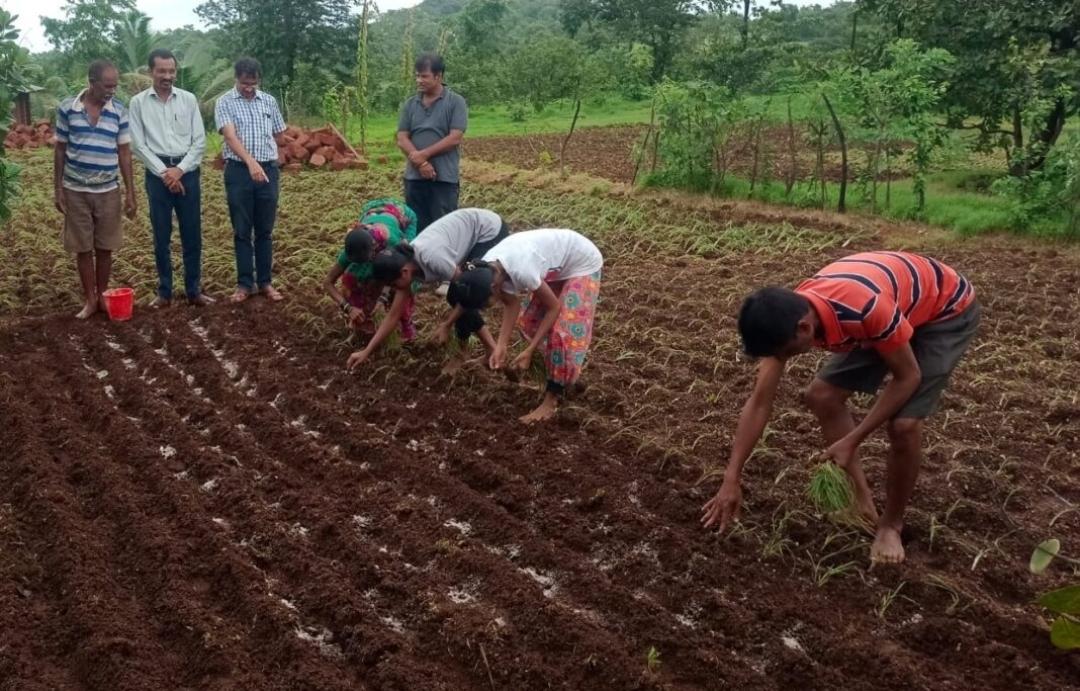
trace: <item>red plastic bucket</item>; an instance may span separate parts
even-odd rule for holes
[[[132,315],[133,305],[133,290],[129,287],[123,287],[107,290],[103,294],[103,296],[110,319],[114,321],[122,321],[130,319]]]

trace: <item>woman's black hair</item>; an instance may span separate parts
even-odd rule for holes
[[[448,302],[452,305],[458,305],[467,310],[475,310],[485,308],[491,296],[494,277],[494,270],[489,263],[477,260],[466,264],[465,269],[450,285],[447,295]]]
[[[407,263],[413,260],[414,252],[412,247],[405,241],[395,247],[377,254],[372,261],[372,277],[376,280],[383,283],[390,283],[398,279]]]
[[[739,313],[738,326],[745,352],[752,357],[768,357],[776,355],[795,338],[799,322],[810,310],[810,303],[806,298],[789,289],[780,287],[766,287],[754,292],[745,299]]]
[[[344,249],[347,259],[352,263],[363,263],[371,261],[372,256],[374,249],[374,241],[367,229],[361,227],[351,230],[346,236],[344,245]]]

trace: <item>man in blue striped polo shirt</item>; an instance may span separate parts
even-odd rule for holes
[[[218,98],[215,109],[216,126],[224,138],[223,156],[226,162],[224,181],[228,206],[234,233],[234,246],[238,277],[237,288],[230,299],[233,303],[244,301],[257,291],[273,301],[281,300],[283,296],[272,285],[272,235],[278,200],[279,171],[277,163],[279,143],[287,126],[274,97],[258,89],[262,68],[253,58],[242,58],[234,64],[235,88]]]
[[[136,200],[132,177],[131,138],[126,107],[114,98],[118,82],[118,70],[108,60],[96,60],[88,68],[88,87],[74,97],[67,98],[57,107],[56,144],[54,155],[54,182],[55,206],[64,216],[62,239],[65,250],[77,255],[77,265],[85,300],[84,307],[75,317],[85,320],[104,307],[101,295],[108,288],[112,264],[112,253],[122,246],[121,204],[118,178],[122,175],[125,188],[124,215],[135,218]]]

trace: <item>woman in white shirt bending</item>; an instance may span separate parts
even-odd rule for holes
[[[527,370],[533,354],[543,342],[547,381],[544,399],[537,408],[520,419],[527,424],[552,418],[566,389],[578,380],[592,336],[593,324],[600,286],[603,258],[596,246],[581,234],[568,229],[539,229],[512,234],[485,254],[482,260],[471,265],[451,284],[450,293],[464,309],[479,309],[487,305],[494,292],[504,305],[503,320],[495,348],[488,361],[492,370],[507,367],[507,354],[515,322],[528,339],[527,347],[508,365],[511,370]]]

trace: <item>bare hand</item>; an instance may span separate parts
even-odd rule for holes
[[[66,203],[62,189],[56,189],[54,196],[54,206],[61,214],[66,215]]]
[[[449,340],[449,325],[442,324],[437,327],[432,336],[432,341],[441,346],[446,344]]]
[[[421,175],[424,179],[430,180],[434,180],[437,176],[437,172],[433,166],[429,163],[425,163],[419,167],[419,171]]]
[[[180,182],[184,174],[180,168],[176,167],[168,167],[162,175],[162,178],[167,187],[171,189],[173,185]]]
[[[719,531],[724,532],[733,522],[738,521],[741,512],[742,492],[738,481],[730,481],[725,479],[716,495],[703,506],[701,522],[704,528],[712,528],[719,520]]]
[[[170,183],[166,182],[166,186],[172,194],[177,194],[182,196],[186,195],[186,191],[181,181],[176,179],[174,182]]]
[[[506,347],[499,344],[491,354],[489,360],[489,365],[491,369],[496,370],[502,369],[505,365],[507,355],[507,351]]]
[[[833,461],[841,468],[847,469],[855,459],[858,448],[857,444],[852,442],[845,437],[832,444],[824,453],[825,458]]]
[[[428,163],[428,159],[420,150],[415,150],[408,155],[408,161],[418,168]]]
[[[524,371],[528,369],[531,363],[533,353],[533,349],[527,348],[517,355],[512,362],[511,367],[513,369]]]
[[[268,183],[269,181],[268,177],[261,165],[257,161],[253,161],[248,166],[249,173],[254,182],[261,184]]]
[[[133,189],[129,189],[125,197],[125,201],[124,212],[126,217],[133,220],[136,216],[137,208],[135,194]]]
[[[347,361],[347,368],[349,371],[353,371],[360,367],[369,357],[368,351],[366,350],[357,351],[353,352],[349,357]]]

